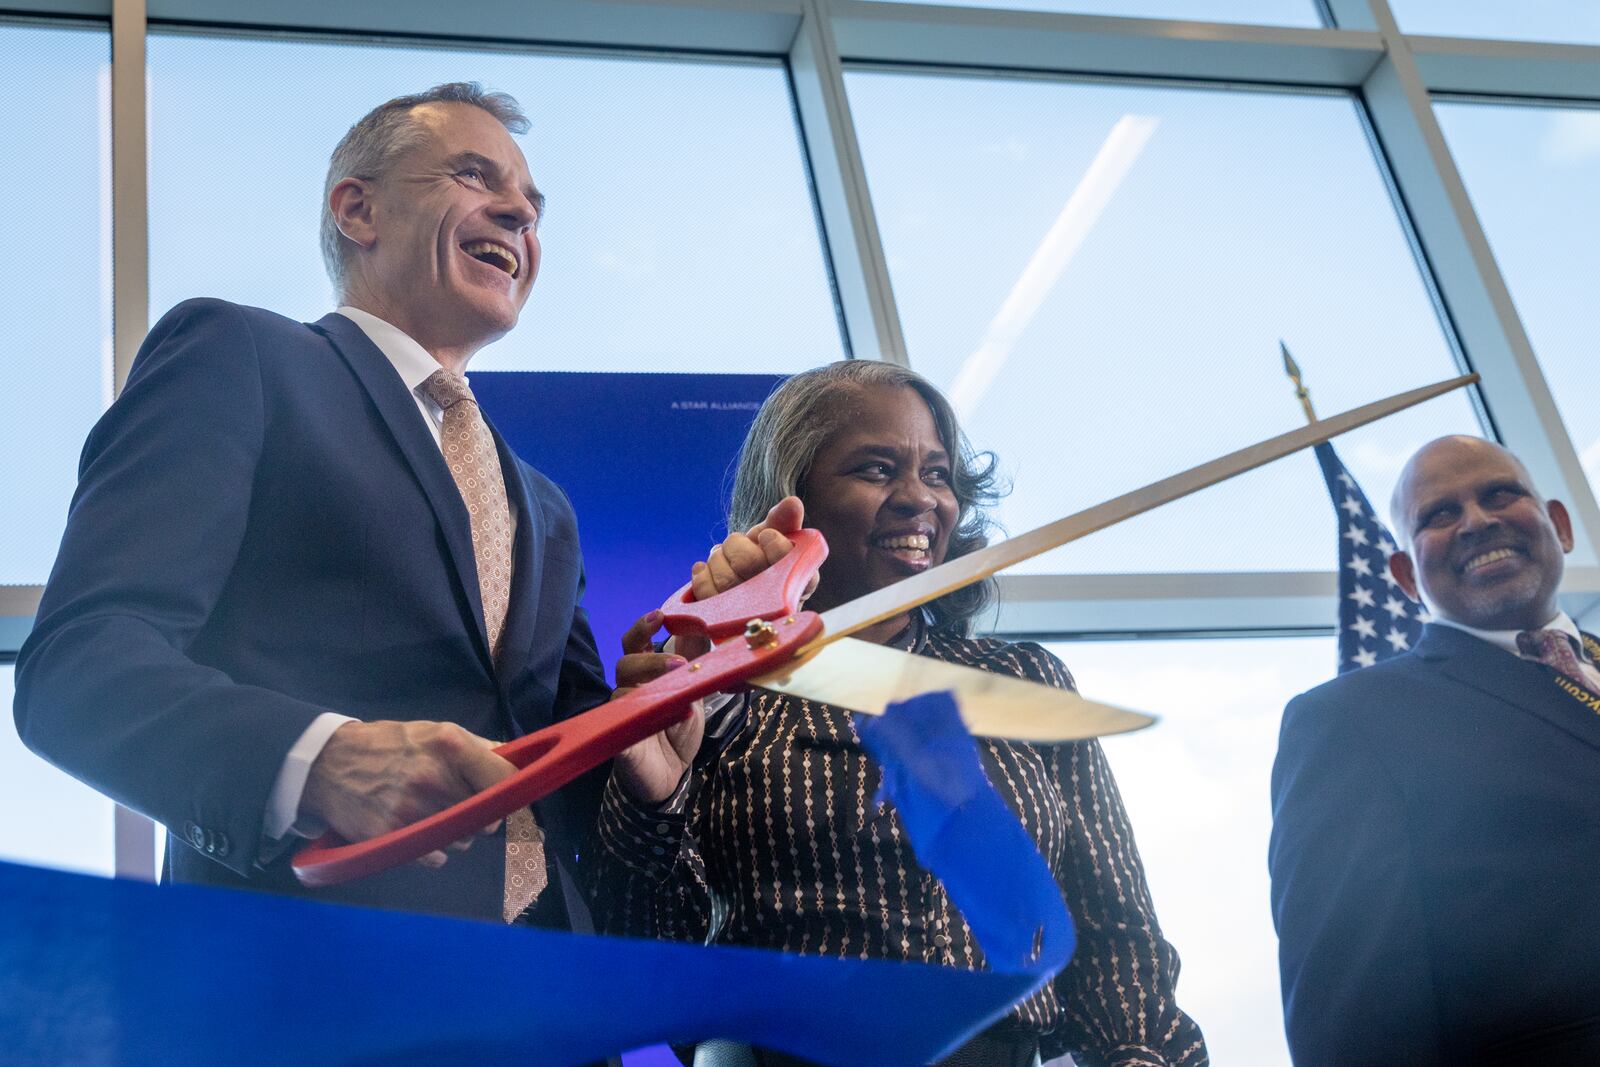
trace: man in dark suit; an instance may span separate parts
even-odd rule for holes
[[[610,695],[581,604],[583,577],[574,516],[562,491],[514,456],[478,413],[463,372],[474,352],[513,328],[538,270],[540,196],[511,133],[527,129],[514,99],[456,83],[382,105],[356,125],[336,149],[329,170],[322,243],[342,307],[312,325],[220,301],[190,301],[170,311],[147,337],[122,394],[89,436],[63,545],[17,669],[16,722],[25,743],[52,762],[169,828],[168,873],[175,880],[302,893],[287,864],[296,843],[329,827],[348,840],[366,839],[453,804],[513,772],[491,746],[594,706]],[[504,828],[400,871],[310,894],[324,899],[497,919],[513,916],[534,894],[533,922],[587,928],[571,868],[595,822],[602,771],[517,816],[510,850]],[[197,235],[197,249],[227,242]]]
[[[1391,576],[1433,615],[1414,651],[1344,676],[1298,697],[1287,707],[1272,782],[1274,813],[1270,862],[1289,1044],[1297,1064],[1600,1064],[1600,674],[1592,662],[1598,647],[1558,606],[1557,591],[1574,534],[1564,505],[1541,499],[1520,462],[1492,442],[1455,436],[1425,445],[1403,470],[1390,510],[1402,548],[1389,560]]]

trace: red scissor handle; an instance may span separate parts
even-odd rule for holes
[[[806,585],[828,556],[828,545],[819,531],[807,528],[788,535],[795,546],[786,556],[749,581],[702,601],[694,601],[690,583],[677,590],[662,606],[665,628],[674,635],[705,635],[717,641],[742,633],[750,620],[776,620],[796,613]]]
[[[822,630],[820,615],[801,611],[778,620],[760,644],[744,640],[728,641],[683,668],[679,668],[597,708],[498,747],[495,752],[522,769],[496,785],[418,822],[360,843],[347,844],[331,833],[304,847],[291,864],[300,883],[312,887],[332,885],[381,872],[416,859],[463,838],[545,796],[633,744],[684,718],[693,699],[731,688],[784,662]],[[721,600],[737,589],[708,600]]]

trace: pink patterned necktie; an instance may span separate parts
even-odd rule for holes
[[[464,377],[442,368],[423,382],[421,389],[443,410],[440,447],[468,512],[481,601],[491,654],[498,660],[501,638],[509,604],[513,539],[509,504],[499,457],[491,434]],[[548,880],[541,832],[530,809],[524,808],[507,817],[503,918],[510,924],[540,895]]]
[[[1579,658],[1571,637],[1563,631],[1556,629],[1544,629],[1535,631],[1523,631],[1517,635],[1517,647],[1524,657],[1540,662],[1592,689],[1600,690],[1600,676],[1593,667],[1586,664]]]

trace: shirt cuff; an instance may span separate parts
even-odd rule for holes
[[[603,844],[625,867],[658,880],[665,878],[675,866],[687,823],[686,802],[691,774],[686,772],[675,793],[659,805],[644,804],[629,797],[614,777],[608,781],[602,804],[599,827]]]
[[[300,815],[299,808],[310,769],[334,732],[345,723],[359,721],[351,717],[325,711],[314,719],[287,754],[274,781],[263,821],[264,836],[271,840],[280,840],[290,834],[307,838],[318,837],[328,829],[317,818]]]

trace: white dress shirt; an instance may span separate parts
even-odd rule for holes
[[[276,841],[291,834],[302,837],[319,837],[326,829],[318,820],[298,813],[309,770],[335,730],[345,723],[358,720],[342,714],[326,712],[318,716],[290,749],[275,779],[263,820],[265,837]],[[369,313],[350,306],[340,306],[336,312],[352,321],[386,357],[416,400],[417,407],[434,440],[441,447],[442,409],[420,389],[423,383],[442,366],[421,345],[397,327]],[[511,517],[513,535],[517,517],[513,509]]]

